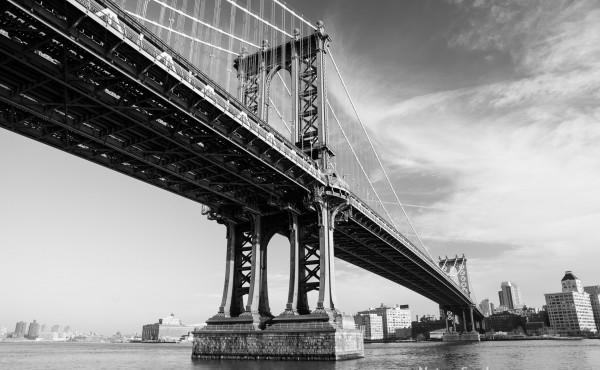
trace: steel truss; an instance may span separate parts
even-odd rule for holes
[[[250,80],[242,92],[250,109],[226,93],[142,26],[109,2],[101,3],[116,14],[122,25],[121,31],[110,25],[107,12],[100,22],[95,14],[103,9],[86,9],[86,4],[99,2],[79,0],[4,0],[0,5],[0,127],[30,138],[208,206],[211,215],[228,226],[228,263],[231,279],[225,283],[232,299],[221,304],[220,314],[232,317],[270,316],[266,278],[266,245],[275,232],[287,236],[293,250],[289,298],[285,313],[302,315],[319,311],[329,315],[335,312],[335,294],[333,260],[335,256],[407,287],[447,307],[467,307],[473,302],[455,284],[425,258],[392,227],[365,206],[362,202],[322,173],[316,173],[314,159],[321,160],[321,169],[327,168],[327,137],[324,104],[326,89],[322,51],[328,37],[321,32],[263,51],[264,61],[273,68],[261,80]],[[268,128],[258,115],[267,95],[254,88],[268,88],[268,81],[279,68],[291,69],[295,94],[293,144]],[[148,44],[165,52],[173,60],[168,63],[148,53]],[[312,290],[319,290],[319,302],[311,311],[305,295]],[[201,86],[173,72],[177,68],[187,70]],[[143,36],[144,42],[135,43],[131,41],[131,32]],[[245,115],[235,116],[228,110],[229,105]],[[285,65],[276,66],[285,52]],[[247,56],[237,61],[250,60],[255,56]],[[260,130],[268,131],[270,135],[259,135]]]

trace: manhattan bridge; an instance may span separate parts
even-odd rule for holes
[[[362,336],[350,317],[342,314],[336,302],[334,256],[401,285],[438,303],[447,325],[446,340],[477,340],[483,316],[471,295],[464,257],[434,261],[414,229],[352,101],[334,55],[334,45],[322,22],[311,22],[278,0],[5,0],[0,3],[0,126],[6,129],[202,204],[208,218],[226,226],[227,239],[223,241],[226,263],[222,302],[205,329],[195,332],[193,358],[345,359],[362,356]],[[275,316],[269,306],[266,256],[270,239],[278,233],[290,239],[289,291],[285,312]],[[318,292],[316,303],[308,300],[310,291]]]

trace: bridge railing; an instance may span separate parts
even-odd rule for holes
[[[314,178],[324,182],[324,175],[318,168],[316,162],[263,121],[228,92],[204,73],[184,58],[180,58],[172,48],[116,5],[113,0],[109,0],[104,3],[93,0],[70,0],[78,3],[90,12],[89,16],[99,18],[107,28],[111,28],[116,34],[128,40],[153,59],[157,65],[179,78],[181,82],[204,98],[211,101],[230,116],[236,119],[244,126],[313,176]]]

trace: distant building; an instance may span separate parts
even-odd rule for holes
[[[488,317],[493,314],[493,305],[490,301],[489,299],[484,299],[480,304],[480,308],[484,316],[484,317]]]
[[[415,321],[426,322],[431,321],[435,321],[437,316],[429,314],[427,315],[423,315],[419,321],[418,314],[417,316],[417,320]]]
[[[411,313],[408,305],[397,305],[393,307],[390,307],[382,303],[380,307],[375,308],[371,308],[368,310],[357,313],[361,315],[375,314],[382,317],[384,338],[398,338],[398,335],[404,335],[408,332],[397,332],[397,329],[410,329],[412,321]]]
[[[562,292],[545,294],[546,305],[551,326],[558,334],[565,335],[580,335],[590,333],[595,333],[598,331],[594,317],[589,293],[585,292],[580,280],[570,271],[566,271],[565,275],[561,281],[562,288]]]
[[[21,321],[19,322],[17,322],[14,334],[16,338],[17,337],[24,337],[26,334],[27,336],[27,327],[28,323]]]
[[[68,339],[67,335],[63,332],[42,332],[39,337],[41,340],[48,341],[65,341]]]
[[[501,306],[505,306],[509,309],[520,309],[523,305],[520,291],[517,284],[513,282],[509,281],[501,282],[501,290],[498,292]]]
[[[7,334],[7,328],[5,327],[0,327],[0,336],[1,338],[5,338]]]
[[[65,326],[64,330],[62,331],[66,333],[72,332],[71,331],[71,330],[70,326]]]
[[[383,330],[383,324],[382,317],[378,315],[374,314],[359,314],[354,317],[355,323],[358,327],[363,333],[364,339],[371,340],[384,339]]]
[[[495,332],[503,332],[524,333],[526,329],[526,319],[519,315],[509,312],[504,312],[502,313],[498,313],[485,318],[485,327],[488,331],[492,330]]]
[[[43,324],[41,326],[41,332],[46,332],[46,326],[47,325]]]
[[[584,291],[590,295],[590,300],[597,331],[600,332],[600,286],[596,285],[597,286],[592,286],[584,287]]]
[[[34,320],[33,321],[29,326],[29,328],[27,336],[30,339],[35,339],[39,337],[41,332],[41,325]]]
[[[411,334],[412,338],[416,340],[431,339],[438,339],[434,334],[432,337],[432,333],[445,332],[445,322],[442,318],[438,320],[427,317],[422,317],[420,321],[415,321],[411,323]]]
[[[179,340],[183,335],[187,335],[195,329],[195,326],[189,326],[183,325],[180,319],[171,314],[172,315],[158,320],[158,323],[144,325],[142,332],[142,341],[164,341]]]
[[[543,310],[532,314],[526,317],[527,321],[525,326],[527,335],[542,335],[550,333],[550,324],[547,312]]]
[[[59,325],[53,325],[51,328],[51,332],[59,332]]]

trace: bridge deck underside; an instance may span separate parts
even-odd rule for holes
[[[5,0],[0,3],[0,125],[4,128],[200,203],[221,209],[248,210],[265,215],[278,213],[287,208],[299,209],[313,186],[321,183],[295,160],[275,149],[268,139],[258,135],[204,94],[200,94],[118,35],[107,31],[106,26],[85,16],[72,0]],[[432,262],[427,262],[404,242],[386,232],[370,218],[355,210],[349,222],[338,224],[335,236],[337,257],[411,289],[440,304],[459,307],[469,305],[469,299]],[[128,24],[152,40],[152,34],[130,19]],[[292,145],[274,134],[280,145]],[[169,51],[175,61],[180,57]],[[205,78],[206,86],[212,82]],[[232,98],[232,104],[240,104]]]
[[[335,237],[336,243],[335,253],[338,258],[406,287],[442,305],[449,307],[465,307],[468,303],[468,298],[459,292],[459,288],[444,276],[439,274],[438,270],[427,263],[411,249],[398,241],[394,241],[383,236],[378,236],[377,226],[371,223],[365,217],[357,216],[352,217],[349,223],[337,224]]]
[[[42,15],[49,9],[67,9],[65,21],[56,15],[48,14],[50,25],[78,39],[79,43],[74,43],[24,12],[3,2],[0,27],[9,34],[0,36],[0,125],[10,130],[194,200],[210,206],[240,206],[263,213],[278,211],[281,204],[296,202],[304,196],[308,187],[314,180],[303,170],[209,101],[193,91],[151,60],[140,55],[139,51],[115,37],[111,38],[104,27],[64,5],[65,1],[43,1],[45,9],[35,2],[22,1]]]

